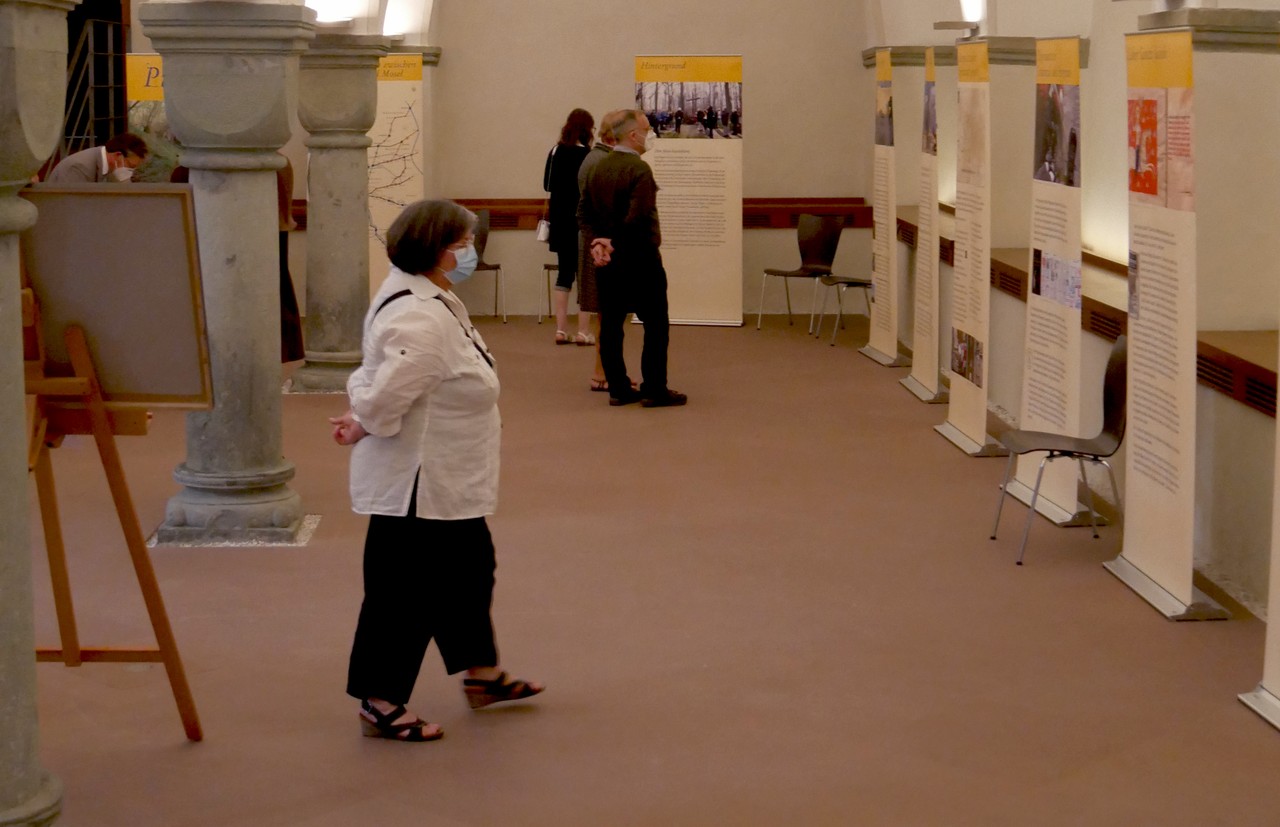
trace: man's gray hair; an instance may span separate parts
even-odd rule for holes
[[[620,119],[611,131],[615,140],[619,142],[623,140],[628,132],[635,128],[639,124],[643,123],[647,124],[647,119],[643,112],[633,109],[619,110],[618,114]]]

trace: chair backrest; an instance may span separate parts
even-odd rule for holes
[[[844,223],[844,216],[819,216],[803,214],[798,217],[797,233],[802,269],[809,269],[830,271],[835,257]]]
[[[1115,440],[1111,453],[1117,450],[1125,432],[1127,403],[1127,337],[1121,334],[1117,339],[1112,348],[1106,368],[1103,390],[1103,423],[1099,438],[1107,438],[1108,442]]]
[[[486,209],[476,210],[477,222],[473,233],[474,239],[474,245],[477,255],[479,264],[485,263],[484,258],[485,249],[487,245],[487,240],[490,228],[490,212]]]

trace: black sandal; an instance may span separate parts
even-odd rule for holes
[[[394,722],[408,711],[403,705],[399,705],[385,715],[366,699],[361,706],[362,712],[372,716],[375,720],[371,721],[362,713],[360,717],[362,734],[367,737],[380,738],[408,742],[422,742],[436,740],[443,736],[443,732],[438,729],[433,734],[424,734],[424,728],[434,725],[419,718],[403,723]]]
[[[545,687],[536,688],[525,680],[510,680],[506,672],[502,672],[496,679],[488,680],[467,678],[463,680],[464,693],[472,709],[478,709],[495,703],[529,698],[542,692]]]

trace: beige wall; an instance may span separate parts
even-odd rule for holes
[[[431,78],[428,195],[457,198],[540,198],[544,159],[570,109],[581,106],[596,114],[634,104],[634,57],[641,54],[741,54],[744,59],[744,197],[868,196],[874,106],[859,52],[868,42],[862,1],[837,0],[787,5],[768,0],[652,0],[642,5],[605,0],[589,4],[559,0],[525,4],[494,0],[438,1],[431,39],[444,53]],[[531,315],[544,305],[541,264],[555,258],[527,232],[494,233],[486,258],[504,264],[509,312]],[[744,238],[743,287],[745,313],[757,310],[761,268],[798,265],[794,231],[753,231]],[[847,233],[837,260],[838,271],[865,272],[870,262],[867,233]],[[458,291],[480,313],[492,309],[492,279],[478,278]],[[773,313],[785,310],[781,284],[771,284],[765,307]],[[801,305],[807,310],[809,289],[803,285]]]
[[[859,54],[864,42],[862,1],[846,0],[784,4],[771,0],[649,0],[643,4],[604,0],[545,0],[535,3],[513,3],[508,0],[440,0],[433,40],[444,52],[435,74],[436,104],[435,154],[440,160],[438,194],[451,197],[540,197],[543,161],[570,109],[584,107],[596,114],[633,104],[633,57],[640,54],[742,54],[744,58],[744,197],[865,195],[868,191],[872,106]]]

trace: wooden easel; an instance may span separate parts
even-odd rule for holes
[[[203,740],[201,725],[124,474],[114,435],[146,435],[150,414],[139,408],[113,407],[103,399],[96,372],[83,329],[75,325],[65,328],[64,339],[73,369],[70,377],[46,377],[37,304],[30,288],[22,290],[24,345],[28,357],[25,376],[29,471],[34,471],[46,542],[61,648],[37,648],[37,661],[60,661],[69,667],[88,662],[163,662],[187,738],[192,741]],[[50,451],[68,435],[93,435],[157,643],[157,648],[101,648],[81,646],[78,635],[61,528]]]

